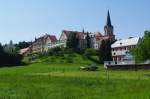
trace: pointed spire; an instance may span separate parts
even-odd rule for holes
[[[110,36],[114,35],[113,32],[113,25],[111,23],[110,14],[108,9],[107,18],[106,25],[104,26],[105,36]]]
[[[85,32],[83,27],[82,33],[86,33]]]
[[[110,14],[108,9],[107,20],[106,25],[108,26],[112,26],[111,23]]]

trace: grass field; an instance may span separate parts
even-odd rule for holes
[[[99,70],[95,72],[90,72],[80,71],[79,68],[81,66],[85,66],[85,64],[52,64],[40,63],[37,63],[26,66],[22,66],[9,68],[0,68],[0,99],[150,99],[150,71],[136,71],[138,72],[132,71],[108,71],[104,70],[102,65],[99,66]]]

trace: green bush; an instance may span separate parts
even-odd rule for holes
[[[64,49],[60,48],[61,47],[57,47],[55,48],[49,49],[48,51],[48,55],[51,56],[64,56]]]
[[[97,53],[98,52],[94,49],[88,48],[90,49],[86,49],[84,53],[84,56],[88,58],[89,58],[96,55]]]
[[[73,63],[73,58],[68,56],[66,59],[67,59],[66,62],[69,63]]]

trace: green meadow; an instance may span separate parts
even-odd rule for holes
[[[62,64],[58,63],[59,64],[41,63],[35,63],[26,66],[12,67],[7,68],[9,67],[0,68],[0,99],[150,99],[150,71],[118,71],[110,70],[108,71],[104,69],[102,65],[97,65],[99,66],[99,70],[94,72],[86,71],[82,71],[78,68],[81,66],[85,66],[88,64],[65,64],[67,63]]]

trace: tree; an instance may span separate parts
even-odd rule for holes
[[[106,41],[102,40],[101,45],[99,51],[99,59],[100,63],[104,63],[103,62],[105,58],[105,42]]]
[[[59,47],[54,48],[48,50],[48,55],[53,56],[64,56],[64,49]]]
[[[4,55],[3,47],[0,42],[0,64],[3,64],[5,56],[4,58]]]
[[[19,44],[15,44],[16,47],[20,49],[26,48],[30,46],[32,42],[28,42],[23,41],[21,42],[17,43]]]
[[[71,32],[68,37],[67,42],[67,48],[77,50],[78,48],[79,40],[77,36],[77,33],[75,32]]]
[[[103,63],[105,61],[111,61],[112,60],[111,47],[112,41],[110,40],[102,40],[101,45],[99,51],[99,59],[100,63]]]
[[[7,66],[20,65],[22,62],[22,55],[18,54],[17,50],[16,49],[12,49],[14,50],[12,54],[12,51],[9,52],[8,50],[8,52],[4,50],[4,48],[0,43],[0,66]],[[12,46],[12,42],[11,40],[11,44]],[[11,48],[10,46],[9,48]]]
[[[88,31],[87,33],[86,40],[87,44],[87,48],[91,48],[91,42],[90,37]]]
[[[136,62],[143,62],[149,60],[150,60],[150,31],[145,31],[144,36],[142,42],[139,43],[137,47],[131,50],[131,54],[132,53],[134,57]]]
[[[14,45],[12,40],[10,40],[10,43],[5,45],[4,47],[4,51],[5,53],[14,54],[18,53],[17,49]]]
[[[3,53],[3,48],[0,42],[0,53]]]
[[[84,55],[85,57],[90,58],[91,56],[95,56],[97,53],[97,51],[95,49],[89,48],[85,50]]]

